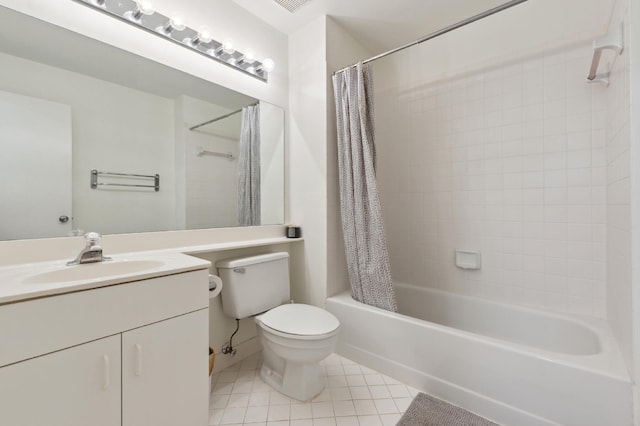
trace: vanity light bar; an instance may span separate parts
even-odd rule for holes
[[[132,25],[157,35],[223,64],[266,82],[268,81],[268,73],[272,71],[274,66],[272,60],[267,58],[262,62],[256,61],[251,53],[243,53],[234,49],[229,41],[220,42],[214,39],[205,31],[197,31],[185,25],[176,18],[170,18],[155,11],[147,1],[122,0],[73,0]]]

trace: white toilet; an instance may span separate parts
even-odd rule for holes
[[[222,304],[224,313],[233,318],[241,319],[255,315],[255,320],[258,326],[258,335],[263,351],[263,362],[260,373],[263,380],[281,393],[301,401],[308,401],[320,393],[325,385],[325,379],[319,362],[332,353],[337,340],[340,324],[336,317],[323,309],[310,305],[290,303],[288,252],[279,252],[248,257],[228,259],[217,262],[218,272],[224,283],[222,291]]]

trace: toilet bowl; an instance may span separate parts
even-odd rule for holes
[[[278,391],[292,398],[302,401],[307,401],[314,398],[324,389],[325,379],[320,362],[334,351],[338,336],[339,324],[337,318],[330,313],[317,307],[301,304],[287,304],[275,308],[255,318],[258,328],[258,336],[263,349],[263,362],[260,372],[262,379]]]
[[[322,368],[319,363],[334,351],[340,327],[338,319],[332,314],[318,307],[290,302],[288,253],[280,252],[241,258],[228,259],[217,262],[216,266],[224,283],[222,290],[222,300],[223,312],[230,317],[238,319],[254,316],[257,326],[259,339],[263,352],[263,362],[260,373],[263,380],[275,389],[292,398],[302,401],[308,401],[320,393],[326,384]]]

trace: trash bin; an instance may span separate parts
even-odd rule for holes
[[[213,348],[209,347],[209,371],[208,375],[209,379],[209,394],[211,394],[211,381],[213,369],[214,369],[215,355]]]
[[[211,377],[214,366],[215,358],[215,353],[213,349],[214,348],[209,347],[209,377]]]

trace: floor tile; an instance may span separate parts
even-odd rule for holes
[[[336,417],[343,416],[352,416],[356,414],[355,407],[353,401],[348,400],[346,401],[334,401],[333,404],[334,412]]]
[[[292,404],[290,411],[290,420],[307,419],[312,419],[312,407],[310,403],[304,403],[302,404]]]
[[[389,414],[381,415],[379,416],[383,426],[395,426],[400,419],[402,415],[398,413],[396,414]]]
[[[268,412],[269,406],[257,406],[253,407],[248,407],[245,416],[244,423],[254,423],[258,422],[265,423],[268,418]]]
[[[345,417],[336,417],[336,426],[359,426],[359,424],[357,416],[349,416]]]
[[[289,420],[290,416],[290,403],[285,405],[270,405],[268,408],[268,416],[267,421],[280,421]]]
[[[356,386],[354,387],[349,387],[349,390],[353,399],[355,400],[366,399],[372,399],[372,396],[367,386]]]
[[[330,402],[312,402],[312,418],[334,417],[333,404]]]
[[[391,394],[387,386],[385,385],[376,385],[372,386],[369,386],[368,389],[373,399],[391,398]]]
[[[219,424],[226,425],[238,423],[242,423],[243,422],[246,409],[245,407],[230,407],[225,409],[221,420]]]
[[[375,404],[372,400],[355,400],[354,405],[356,410],[356,414],[361,415],[370,415],[377,414],[377,410]]]
[[[398,409],[393,399],[375,399],[374,402],[378,414],[390,414],[397,413]]]
[[[359,425],[362,426],[382,426],[382,423],[380,417],[376,415],[373,415],[369,416],[358,416]]]
[[[326,375],[326,387],[313,401],[301,402],[277,392],[262,380],[259,374],[261,359],[259,355],[250,357],[212,376],[212,390],[210,398],[209,426],[392,426],[396,424],[418,391],[394,379],[333,353],[320,364]]]

